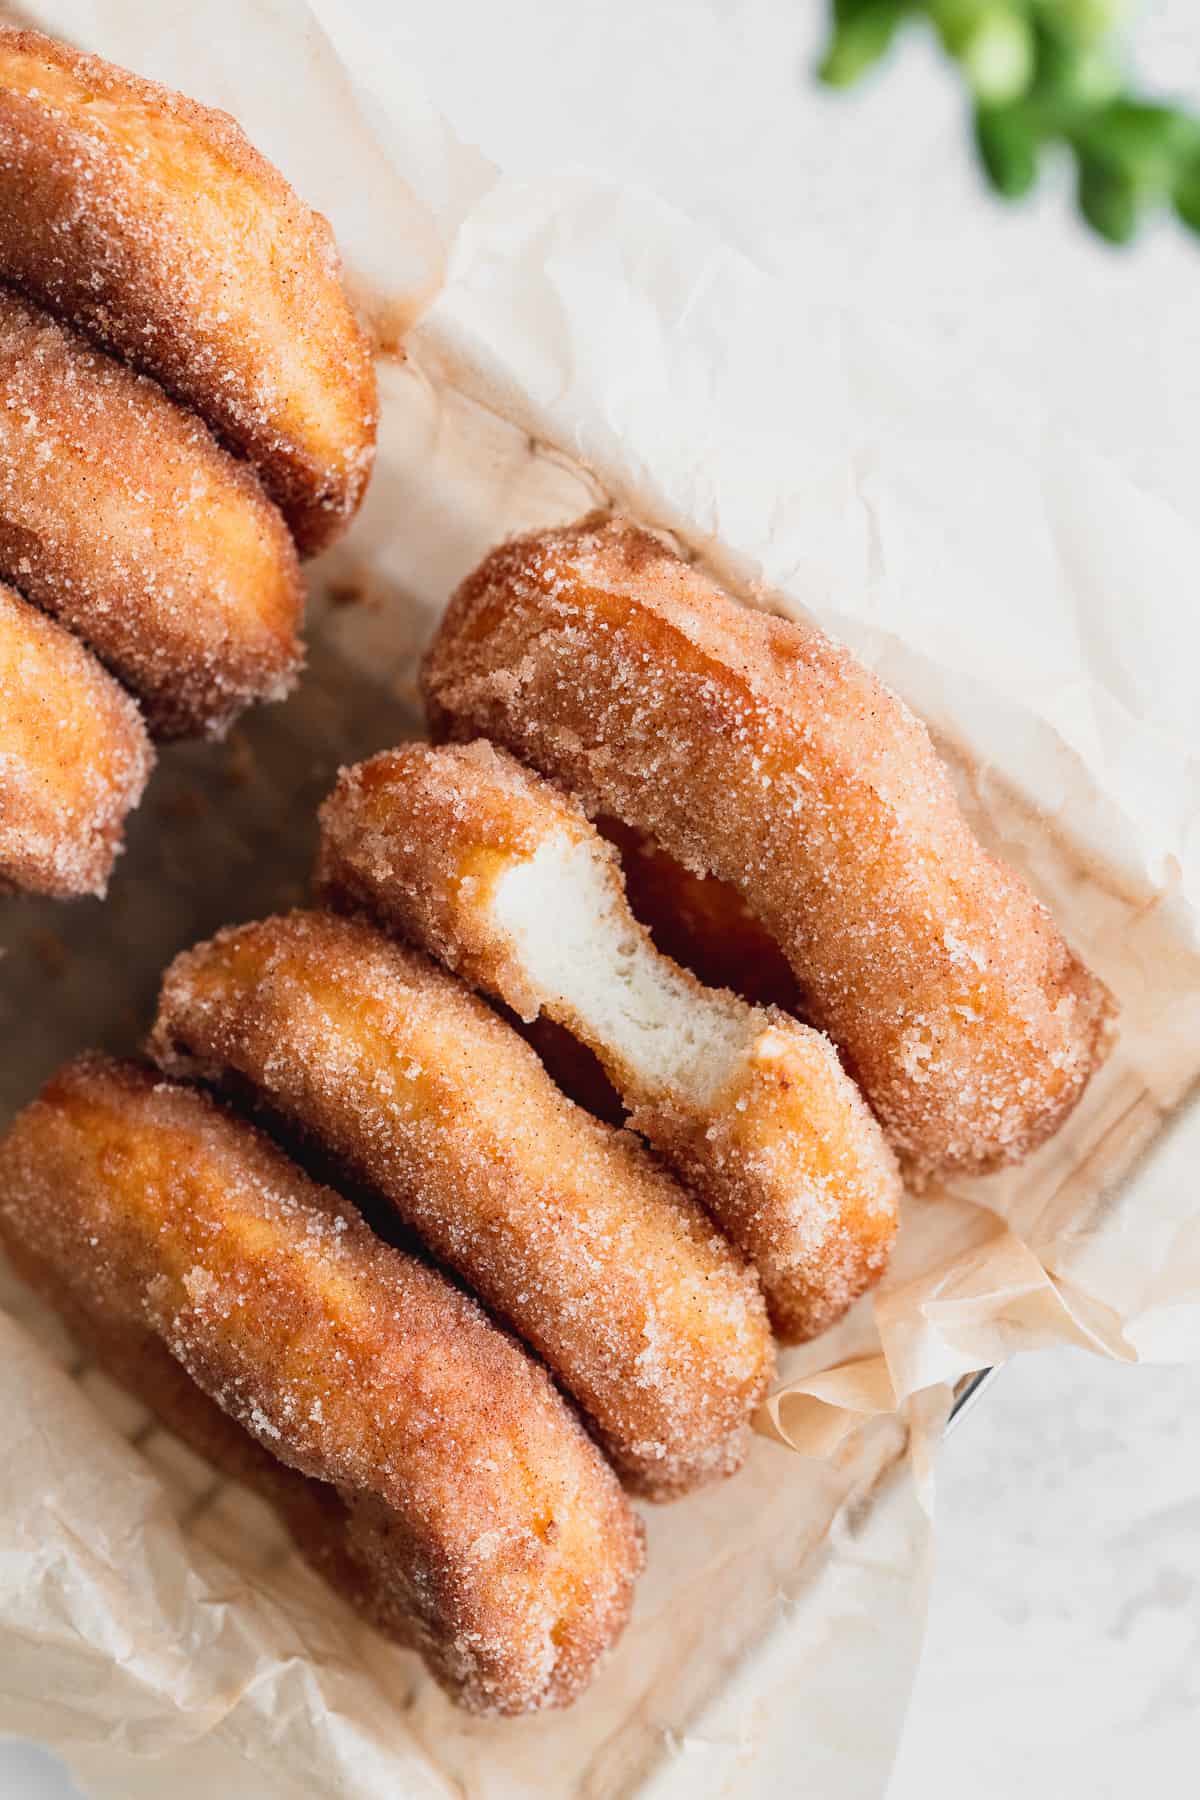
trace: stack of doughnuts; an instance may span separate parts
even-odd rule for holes
[[[588,1045],[621,1098],[631,1124],[704,1205],[714,1222],[758,1272],[776,1334],[786,1342],[805,1341],[832,1324],[882,1273],[897,1225],[900,1182],[895,1157],[828,1039],[776,1007],[753,1007],[731,991],[714,990],[660,951],[630,910],[618,858],[573,799],[483,739],[462,747],[407,746],[345,772],[323,812],[319,889],[333,905],[365,911],[528,1021],[546,1015]]]
[[[138,802],[152,761],[150,738],[221,735],[246,705],[285,696],[300,669],[303,597],[298,558],[327,546],[353,517],[368,480],[374,449],[376,400],[370,349],[343,293],[332,234],[226,116],[38,34],[0,27],[0,670],[0,884],[63,896],[104,892],[127,812]],[[50,618],[86,645],[103,669],[56,645]],[[88,756],[67,735],[86,710]]]
[[[599,514],[568,528],[516,539],[493,552],[455,594],[426,660],[423,689],[435,738],[487,738],[573,793],[589,815],[607,815],[649,839],[694,878],[716,878],[718,908],[737,900],[786,959],[803,1016],[832,1041],[902,1161],[915,1176],[984,1172],[1021,1160],[1060,1128],[1109,1048],[1116,1007],[1106,988],[1071,951],[1047,911],[1017,874],[983,850],[966,823],[925,726],[859,662],[816,629],[740,606],[648,532]],[[735,913],[733,931],[744,948],[747,922]]]
[[[61,1073],[0,1143],[0,1234],[19,1266],[108,1370],[134,1384],[168,1426],[275,1502],[304,1554],[379,1628],[419,1650],[452,1697],[475,1710],[522,1712],[573,1699],[625,1622],[642,1553],[639,1529],[621,1490],[667,1502],[736,1470],[773,1367],[773,1337],[800,1343],[829,1328],[881,1277],[898,1224],[902,1177],[988,1170],[1026,1155],[1061,1125],[1108,1048],[1116,1009],[1026,886],[972,838],[922,725],[856,662],[809,627],[746,611],[646,531],[601,515],[505,544],[454,597],[423,669],[434,744],[408,744],[344,771],[322,811],[316,909],[232,927],[177,958],[165,977],[149,1049],[159,1072],[87,1057]],[[553,1045],[563,1041],[596,1059],[625,1129],[573,1101]],[[521,1032],[548,1024],[540,1057]],[[315,1177],[355,1194],[361,1213]]]
[[[642,1530],[621,1488],[652,1501],[672,1501],[738,1469],[775,1364],[766,1308],[755,1274],[676,1179],[632,1134],[600,1121],[567,1098],[519,1033],[453,975],[363,920],[310,910],[229,929],[179,957],[166,974],[150,1049],[159,1069],[88,1055],[63,1068],[0,1140],[0,1244],[100,1366],[135,1390],[165,1426],[274,1504],[303,1554],[380,1631],[420,1652],[449,1695],[475,1712],[522,1713],[572,1701],[626,1621],[642,1559]]]
[[[18,1270],[61,1314],[79,1343],[204,1457],[275,1504],[309,1562],[385,1633],[420,1650],[452,1695],[473,1710],[518,1713],[571,1700],[625,1620],[642,1555],[641,1530],[614,1476],[545,1372],[469,1298],[420,1258],[377,1239],[350,1205],[308,1177],[255,1130],[195,1090],[164,1081],[141,1067],[92,1056],[70,1063],[19,1117],[0,1147],[0,1232]]]

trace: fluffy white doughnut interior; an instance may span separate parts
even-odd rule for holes
[[[543,1005],[567,1008],[574,1016],[576,1033],[623,1064],[647,1092],[682,1091],[699,1106],[711,1104],[744,1060],[762,1027],[751,1009],[730,996],[704,991],[658,951],[632,918],[606,857],[586,841],[573,841],[564,833],[545,838],[530,859],[514,864],[494,883],[490,908],[492,923],[505,934]]]

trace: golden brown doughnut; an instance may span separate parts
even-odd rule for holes
[[[121,842],[124,820],[141,798],[154,756],[136,706],[69,633],[0,583],[0,886],[61,897],[104,893]]]
[[[538,1352],[581,1405],[626,1481],[650,1498],[667,1498],[737,1468],[745,1453],[749,1417],[771,1374],[772,1354],[762,1298],[752,1274],[694,1204],[631,1136],[598,1122],[561,1095],[532,1050],[478,998],[423,956],[389,941],[366,924],[313,912],[228,929],[175,961],[165,978],[151,1049],[162,1067],[216,1081],[238,1077],[391,1203],[406,1223]]]
[[[0,292],[0,575],[79,633],[142,700],[151,729],[160,736],[221,732],[250,701],[280,698],[293,683],[302,657],[298,637],[304,601],[295,552],[282,519],[250,470],[223,451],[200,422],[170,400],[155,384],[96,350],[78,334],[6,289]]]
[[[309,209],[230,117],[37,33],[0,27],[0,279],[6,279],[156,380],[199,413],[233,448],[254,462],[306,554],[328,544],[352,518],[367,483],[374,451],[376,391],[369,347],[342,291],[338,255],[326,220]]]
[[[734,885],[786,954],[804,993],[807,1013],[837,1043],[896,1147],[916,1171],[985,1170],[1020,1159],[1060,1126],[1106,1052],[1114,1005],[1106,989],[1070,951],[1047,912],[1017,875],[985,852],[970,832],[924,726],[852,656],[813,628],[743,608],[650,535],[623,521],[593,516],[572,527],[518,539],[493,552],[457,592],[426,659],[424,685],[435,735],[466,738],[483,733],[573,789],[591,814],[609,813],[646,833],[694,874],[712,874]]]
[[[310,1181],[264,1138],[201,1095],[132,1065],[86,1056],[61,1071],[0,1142],[0,1230],[21,1267],[124,1378],[137,1377],[137,1336],[151,1352],[147,1401],[196,1434],[214,1434],[227,1461],[239,1455],[228,1434],[177,1398],[156,1343],[262,1447],[310,1482],[274,1482],[255,1453],[233,1472],[268,1486],[318,1563],[393,1637],[420,1650],[446,1691],[471,1710],[517,1713],[568,1702],[586,1685],[597,1659],[624,1625],[642,1556],[640,1531],[610,1471],[542,1370],[437,1272],[378,1240],[348,1203]],[[311,1491],[316,1482],[331,1484],[328,1499]]]
[[[878,1126],[827,1039],[775,1009],[753,1008],[727,990],[712,990],[660,953],[629,908],[617,856],[573,801],[481,740],[461,748],[408,744],[344,771],[322,814],[319,890],[339,903],[359,907],[528,1019],[541,1014],[568,1028],[595,1053],[630,1110],[630,1122],[667,1159],[760,1274],[773,1326],[787,1341],[807,1340],[836,1321],[882,1273],[897,1224],[901,1183],[894,1159]]]
[[[396,1635],[386,1616],[395,1582],[374,1577],[363,1558],[356,1558],[349,1545],[351,1511],[334,1486],[298,1473],[271,1453],[202,1391],[166,1347],[160,1335],[114,1307],[101,1305],[80,1275],[84,1270],[61,1268],[7,1223],[0,1207],[0,1245],[20,1277],[59,1315],[78,1348],[102,1371],[127,1389],[166,1428],[221,1475],[247,1488],[275,1507],[302,1556],[346,1601],[388,1635]]]

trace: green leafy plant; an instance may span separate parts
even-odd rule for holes
[[[1200,118],[1183,107],[1139,95],[1130,87],[1121,40],[1130,0],[830,0],[830,31],[819,69],[821,79],[834,88],[852,85],[885,55],[902,29],[921,24],[932,28],[963,77],[973,109],[976,148],[990,186],[1005,199],[1019,199],[1035,186],[1044,152],[1058,145],[1074,158],[1079,209],[1091,227],[1112,243],[1129,242],[1147,213],[1169,206],[1189,229],[1200,235]]]

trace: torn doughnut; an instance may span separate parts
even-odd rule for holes
[[[306,554],[328,545],[352,518],[367,484],[374,452],[377,395],[369,346],[342,290],[337,252],[328,223],[304,204],[230,117],[35,32],[0,27],[0,276],[162,384],[255,465]]]
[[[0,1142],[0,1230],[19,1267],[122,1380],[133,1379],[146,1402],[280,1504],[304,1551],[385,1632],[420,1651],[450,1696],[476,1712],[520,1713],[570,1702],[625,1622],[642,1557],[641,1532],[611,1472],[543,1371],[440,1274],[375,1238],[349,1203],[312,1182],[256,1132],[196,1092],[165,1082],[139,1067],[92,1055],[65,1067]],[[163,1350],[260,1448],[296,1473],[274,1476],[269,1462],[185,1398],[164,1368]]]
[[[199,420],[176,405],[154,383],[94,349],[85,339],[7,289],[0,292],[0,575],[79,634],[141,700],[152,732],[161,737],[219,733],[252,701],[282,698],[294,681],[303,655],[299,639],[303,597],[296,554],[282,519],[251,471],[222,450]]]
[[[164,981],[151,1052],[168,1072],[248,1085],[273,1112],[310,1135],[356,1178],[388,1200],[406,1224],[536,1350],[582,1407],[626,1482],[648,1498],[666,1499],[737,1468],[745,1454],[749,1418],[771,1374],[772,1350],[762,1298],[753,1275],[693,1202],[632,1136],[605,1125],[576,1107],[556,1088],[532,1049],[482,1001],[425,958],[358,922],[318,913],[299,913],[230,929],[175,960]]]
[[[776,1010],[751,1007],[727,990],[711,990],[660,952],[629,909],[617,856],[575,803],[484,741],[442,749],[411,743],[344,772],[323,810],[318,889],[337,904],[368,909],[378,920],[526,1018],[548,1016],[592,1049],[630,1110],[630,1123],[668,1160],[759,1273],[775,1332],[789,1342],[809,1339],[832,1324],[882,1274],[897,1224],[901,1180],[880,1128],[826,1038]]]
[[[618,850],[631,911],[648,929],[657,947],[712,987],[726,987],[755,1004],[774,1005],[805,1019],[805,999],[796,978],[774,939],[757,920],[736,888],[709,875],[695,875],[662,850],[650,837],[610,818],[597,818],[597,828]]]
[[[11,888],[57,897],[103,895],[121,844],[124,821],[141,797],[155,758],[135,704],[68,632],[0,583],[0,890]]]
[[[576,792],[590,814],[609,813],[652,838],[693,874],[711,874],[734,886],[788,957],[812,1023],[833,1038],[896,1148],[916,1174],[986,1170],[1021,1159],[1061,1126],[1107,1051],[1115,1008],[1110,994],[1070,950],[1045,909],[1016,874],[985,852],[967,826],[924,726],[854,658],[815,629],[740,606],[651,535],[620,520],[593,516],[572,527],[519,538],[494,551],[456,593],[428,654],[422,678],[435,737],[488,736]]]

